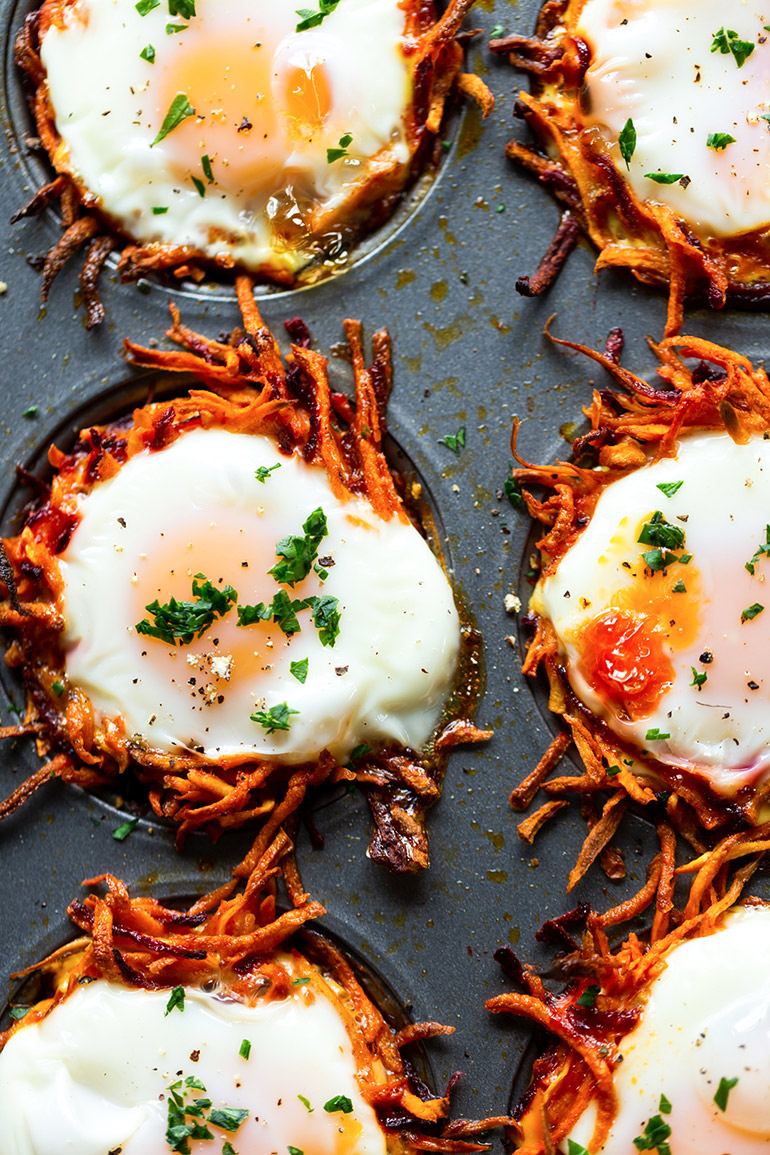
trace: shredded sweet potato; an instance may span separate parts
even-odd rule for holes
[[[14,214],[14,220],[34,215],[56,200],[60,201],[65,234],[42,260],[43,272],[42,301],[46,301],[55,278],[82,245],[91,241],[81,275],[87,329],[100,325],[105,314],[97,289],[98,273],[112,248],[119,248],[118,268],[122,281],[135,281],[148,275],[165,274],[200,282],[208,270],[227,277],[236,264],[226,247],[214,259],[186,244],[136,243],[102,212],[93,193],[83,186],[68,156],[68,147],[59,134],[48,93],[46,73],[40,54],[40,41],[51,24],[64,25],[73,0],[43,0],[41,7],[29,14],[18,34],[15,49],[16,63],[28,82],[30,103],[39,138],[57,175]],[[372,161],[370,179],[355,186],[341,206],[325,210],[295,207],[295,215],[301,216],[298,235],[322,257],[330,242],[338,247],[342,237],[348,247],[363,232],[378,226],[390,215],[409,181],[427,162],[441,128],[447,101],[453,89],[475,100],[485,118],[494,107],[494,98],[485,83],[477,76],[463,72],[463,50],[459,39],[462,22],[475,0],[451,0],[438,21],[430,4],[417,3],[404,6],[404,53],[411,77],[412,97],[405,114],[408,160],[397,160],[387,145]],[[264,279],[290,285],[297,279],[286,269],[268,264],[250,271]],[[309,270],[312,278],[319,274],[318,262]]]
[[[104,980],[149,991],[202,987],[212,980],[232,998],[248,1002],[287,998],[291,994],[290,974],[274,952],[289,952],[306,977],[301,982],[315,982],[335,1000],[350,1040],[363,1096],[374,1106],[391,1155],[407,1155],[416,1150],[484,1152],[490,1147],[473,1139],[478,1133],[513,1124],[508,1116],[482,1120],[449,1120],[450,1092],[436,1097],[413,1072],[408,1055],[401,1054],[410,1046],[454,1030],[436,1023],[413,1023],[396,1032],[369,996],[347,958],[335,944],[305,924],[326,912],[302,890],[297,903],[281,914],[276,907],[278,879],[295,869],[291,839],[281,830],[238,886],[240,876],[185,909],[170,908],[152,897],[132,897],[124,883],[108,873],[83,883],[92,890],[83,901],[72,901],[67,914],[83,935],[15,977],[34,975],[47,992],[25,1015],[0,1035],[0,1051],[14,1034],[44,1019],[83,984]]]
[[[711,308],[722,308],[726,303],[750,306],[766,301],[768,293],[767,229],[731,237],[698,236],[663,203],[638,198],[610,156],[608,146],[584,123],[581,111],[581,94],[585,74],[591,62],[591,46],[577,33],[586,0],[548,0],[541,9],[535,36],[510,35],[490,41],[490,49],[530,76],[531,92],[519,92],[514,113],[531,128],[538,142],[536,149],[513,139],[506,148],[507,157],[533,174],[560,204],[562,213],[557,233],[535,274],[518,278],[517,291],[530,297],[544,293],[560,272],[581,231],[600,249],[596,267],[624,267],[643,283],[669,287],[666,337],[680,332],[685,298],[692,296],[705,301]]]
[[[488,1000],[486,1007],[493,1013],[512,1014],[545,1028],[555,1042],[535,1061],[531,1085],[514,1113],[517,1125],[508,1132],[520,1155],[556,1155],[580,1116],[592,1103],[596,1108],[596,1123],[590,1146],[592,1151],[601,1151],[618,1110],[613,1084],[613,1071],[622,1060],[623,1040],[638,1025],[650,985],[664,967],[667,954],[684,940],[712,934],[720,929],[722,917],[735,903],[760,862],[765,845],[758,849],[753,834],[739,834],[731,842],[732,859],[744,861],[738,870],[729,874],[730,855],[721,846],[684,868],[694,874],[683,910],[674,908],[671,881],[674,865],[674,832],[665,822],[658,829],[661,851],[651,866],[649,881],[636,897],[603,915],[588,913],[582,944],[558,960],[558,969],[569,985],[558,995],[551,994],[530,968],[504,966],[504,970],[526,993],[508,992]],[[655,912],[650,933],[642,938],[632,933],[615,952],[610,949],[604,928],[638,917],[654,903]],[[578,1001],[592,984],[599,990],[587,1005]]]
[[[154,402],[134,411],[132,422],[85,429],[71,454],[52,447],[48,458],[56,473],[52,484],[29,512],[22,533],[6,541],[0,561],[0,580],[7,596],[0,604],[0,622],[15,635],[5,660],[23,674],[30,697],[24,726],[8,728],[8,736],[34,732],[44,755],[55,746],[58,754],[0,804],[0,819],[11,813],[52,776],[89,788],[113,784],[130,767],[147,786],[153,811],[177,824],[180,840],[197,828],[213,833],[251,823],[260,829],[255,852],[260,854],[286,819],[301,806],[309,791],[328,781],[357,781],[367,795],[375,823],[371,856],[398,871],[415,871],[429,864],[424,812],[437,799],[448,752],[459,743],[481,742],[490,736],[464,717],[446,718],[425,756],[394,746],[368,750],[349,767],[341,766],[325,751],[316,762],[288,767],[264,758],[233,756],[214,762],[200,754],[181,750],[172,756],[132,742],[117,720],[97,719],[90,699],[76,686],[68,686],[62,649],[61,577],[57,562],[79,520],[76,498],[112,476],[136,454],[160,450],[190,429],[221,426],[233,432],[269,435],[285,453],[301,452],[307,463],[323,470],[339,499],[364,496],[381,519],[410,519],[384,455],[385,408],[392,381],[390,342],[384,331],[374,337],[375,360],[367,368],[360,323],[345,322],[355,382],[354,402],[330,391],[325,358],[303,344],[294,344],[285,364],[259,313],[248,277],[236,280],[246,329],[237,329],[228,340],[211,340],[184,327],[174,305],[168,336],[180,346],[179,351],[144,348],[126,340],[126,355],[133,363],[168,372],[192,373],[209,388],[195,388],[170,402]],[[471,709],[479,687],[460,669],[455,696],[458,708]],[[473,665],[475,638],[468,632],[465,665]]]
[[[519,466],[512,471],[528,513],[543,528],[537,544],[542,566],[541,578],[553,573],[590,518],[604,488],[643,465],[674,455],[679,435],[695,431],[719,431],[741,443],[753,435],[770,433],[770,382],[764,369],[753,367],[745,357],[700,338],[673,336],[649,345],[660,363],[658,384],[650,384],[618,364],[623,334],[614,330],[605,353],[554,337],[545,329],[553,342],[590,357],[610,373],[619,389],[594,389],[591,405],[584,410],[591,429],[574,440],[572,460],[543,466],[523,462],[516,449],[517,427],[513,427],[512,448]],[[511,794],[511,807],[525,811],[540,790],[551,800],[576,795],[585,801],[611,793],[598,818],[588,809],[590,831],[569,880],[570,890],[599,856],[611,872],[623,869],[608,845],[629,802],[647,809],[657,820],[661,811],[698,853],[710,854],[719,842],[747,824],[757,826],[765,819],[770,783],[762,780],[744,798],[727,800],[708,788],[706,768],[674,769],[647,752],[629,748],[579,701],[571,687],[553,625],[532,611],[527,616],[534,629],[522,667],[527,675],[545,674],[549,690],[549,707],[565,724],[536,767]],[[583,775],[550,776],[571,744],[585,767]],[[528,841],[552,813],[541,806],[536,815],[522,823],[521,836]],[[667,866],[655,884],[671,887],[670,870]],[[667,898],[660,908],[660,922],[665,922]]]

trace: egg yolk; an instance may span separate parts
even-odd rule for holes
[[[164,67],[157,111],[158,129],[175,98],[183,93],[195,110],[164,138],[164,147],[180,170],[202,177],[201,158],[208,155],[218,187],[236,192],[244,187],[258,188],[276,179],[294,148],[311,144],[320,136],[332,104],[331,88],[324,62],[314,51],[296,50],[288,58],[278,62],[264,29],[256,28],[253,39],[241,36],[213,37],[193,22],[178,36],[185,50],[173,55]]]

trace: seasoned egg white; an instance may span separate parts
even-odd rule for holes
[[[701,233],[722,237],[764,227],[770,222],[770,126],[765,118],[770,111],[767,76],[770,65],[770,5],[754,0],[740,0],[729,5],[711,0],[587,0],[575,32],[591,46],[592,61],[585,78],[583,121],[613,143],[612,157],[639,199],[664,202]],[[629,118],[636,132],[635,149],[626,166],[617,142]],[[681,175],[686,179],[669,184],[654,183],[647,173]],[[723,148],[708,147],[708,138],[719,134],[735,138]]]
[[[770,908],[749,907],[731,912],[718,932],[677,945],[666,957],[666,968],[651,986],[640,1023],[621,1043],[622,1063],[615,1069],[613,1081],[618,1100],[618,1114],[600,1155],[626,1155],[638,1149],[635,1140],[644,1136],[648,1120],[658,1115],[672,1131],[666,1140],[672,1155],[764,1155],[770,1148],[770,1118],[767,1107],[770,1084],[770,974],[766,963],[770,953]],[[580,1119],[568,1138],[599,1155],[590,1143],[596,1117],[593,1105]],[[671,1111],[661,1110],[661,1096],[669,1102]],[[734,1084],[719,1095],[721,1081]]]
[[[297,5],[260,0],[196,0],[192,17],[171,16],[167,0],[152,6],[128,0],[75,0],[41,36],[41,54],[56,125],[63,142],[57,157],[117,225],[140,243],[191,246],[211,259],[293,273],[316,255],[306,232],[310,214],[328,235],[340,230],[340,207],[393,163],[404,165],[410,155],[403,118],[411,98],[411,83],[402,46],[405,18],[398,0],[342,0],[320,25],[298,32]],[[167,115],[180,96],[196,113],[178,121],[160,140]],[[342,156],[330,161],[326,152],[350,137]]]
[[[768,774],[770,751],[770,559],[761,547],[767,544],[770,518],[770,442],[758,436],[741,446],[722,433],[683,436],[675,456],[637,470],[608,486],[601,494],[589,523],[552,573],[538,584],[532,606],[553,624],[567,664],[569,680],[578,697],[636,750],[646,750],[663,762],[685,768],[699,767],[716,789],[727,794]],[[668,552],[678,558],[654,574],[641,555],[654,547],[637,539],[656,513],[682,533],[682,544]],[[606,645],[599,653],[597,624],[621,610],[627,623],[641,623],[640,632],[614,658]],[[649,673],[652,689],[643,708],[633,709],[633,699],[613,692],[636,667]]]
[[[380,519],[364,499],[338,500],[330,489],[325,470],[281,454],[269,438],[211,429],[187,432],[162,451],[134,456],[113,476],[79,499],[80,521],[61,559],[67,681],[87,694],[102,719],[119,719],[129,739],[161,751],[196,750],[214,760],[229,755],[263,755],[294,764],[316,758],[324,748],[343,761],[361,742],[373,747],[389,742],[420,749],[433,732],[454,673],[459,644],[459,623],[449,583],[423,538],[409,522]],[[239,627],[235,604],[189,645],[174,645],[136,632],[139,621],[155,621],[146,607],[155,601],[192,600],[192,579],[200,572],[219,589],[232,585],[239,605],[270,604],[281,589],[292,601],[320,595],[338,599],[339,634],[333,645],[325,645],[308,609],[296,612],[300,631],[288,637],[273,620]],[[287,536],[300,535],[308,515],[321,508],[329,530],[318,546],[317,568],[325,568],[326,581],[315,570],[292,588],[267,573],[279,560],[275,546]],[[287,704],[289,728],[272,733],[250,717]]]
[[[166,1140],[171,1091],[193,1108],[196,1100],[211,1100],[202,1117],[223,1109],[249,1112],[234,1130],[208,1123],[213,1138],[190,1140],[191,1153],[221,1152],[226,1140],[239,1155],[285,1154],[290,1146],[315,1155],[385,1155],[385,1141],[374,1112],[361,1095],[351,1043],[338,1010],[315,980],[291,987],[288,998],[271,1000],[268,995],[249,1006],[227,994],[187,987],[183,1006],[167,1012],[170,990],[146,991],[99,980],[74,991],[47,1018],[16,1033],[0,1054],[0,1149],[4,1155],[102,1155],[119,1150],[124,1155],[152,1155],[172,1149]],[[350,1100],[352,1112],[326,1111],[323,1106],[341,1094]],[[241,1053],[243,1041],[250,1043],[247,1058]]]

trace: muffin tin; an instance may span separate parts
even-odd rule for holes
[[[282,321],[299,314],[310,328],[316,349],[332,353],[330,372],[341,388],[350,388],[349,366],[335,354],[345,315],[362,319],[369,334],[386,324],[394,340],[395,387],[388,413],[393,444],[410,460],[436,512],[454,584],[484,639],[486,687],[475,720],[496,733],[487,745],[457,750],[450,759],[442,797],[429,816],[431,868],[419,876],[395,877],[366,859],[370,819],[364,799],[334,788],[316,799],[314,817],[326,843],[317,851],[303,832],[297,852],[305,886],[328,908],[323,927],[361,958],[412,1017],[442,1020],[458,1030],[429,1047],[436,1083],[442,1086],[455,1069],[465,1072],[454,1102],[456,1114],[478,1116],[503,1112],[529,1036],[525,1027],[485,1013],[484,1000],[507,986],[491,955],[500,944],[512,944],[523,959],[549,964],[533,933],[542,922],[585,899],[602,910],[637,890],[655,848],[655,830],[643,816],[628,815],[617,838],[628,863],[626,881],[612,884],[595,868],[569,897],[564,887],[585,831],[576,807],[567,808],[526,847],[519,841],[507,794],[539,759],[554,729],[541,692],[521,677],[519,623],[503,606],[508,591],[527,597],[526,569],[532,545],[529,522],[502,495],[513,415],[522,419],[518,450],[538,463],[567,455],[596,371],[588,361],[554,348],[541,333],[552,312],[556,334],[597,346],[619,324],[626,334],[625,364],[644,374],[655,367],[644,336],[662,334],[666,299],[618,273],[593,274],[593,253],[582,242],[546,299],[524,300],[514,293],[516,276],[533,271],[558,222],[557,209],[535,182],[508,164],[503,149],[510,135],[527,131],[511,120],[515,94],[524,79],[485,49],[493,26],[526,33],[534,27],[538,3],[478,0],[466,24],[484,31],[469,47],[468,66],[481,74],[498,99],[487,122],[470,102],[453,114],[439,171],[360,252],[348,270],[305,289],[266,291],[259,306],[285,349]],[[83,425],[128,410],[145,397],[154,377],[130,369],[121,358],[122,339],[161,340],[172,298],[189,327],[214,335],[240,323],[233,289],[225,284],[195,288],[120,284],[113,263],[105,267],[100,284],[108,319],[87,335],[77,301],[77,259],[58,277],[45,309],[39,303],[40,278],[27,263],[60,235],[55,213],[47,209],[37,218],[2,226],[0,377],[3,387],[1,508],[7,533],[27,495],[16,481],[15,465],[42,470],[50,441],[66,446]],[[136,891],[166,897],[199,893],[222,882],[251,841],[243,832],[212,841],[196,835],[177,853],[170,828],[146,815],[123,843],[111,837],[131,800],[91,795],[54,781],[0,827],[0,1003],[13,989],[9,974],[41,957],[70,934],[64,911],[84,879],[110,870]],[[3,58],[0,98],[0,218],[5,222],[43,180],[43,162],[25,146],[31,123],[13,62],[13,40],[30,4],[0,0]],[[770,320],[764,315],[688,311],[685,329],[728,344],[760,362],[770,347]],[[0,789],[4,797],[39,764],[31,738],[4,742]],[[11,725],[19,688],[4,670],[0,692],[0,720]],[[438,440],[465,425],[466,447],[456,456]],[[762,878],[751,889],[768,898]]]

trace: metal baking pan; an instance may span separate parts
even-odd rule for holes
[[[665,298],[618,273],[593,274],[593,253],[582,243],[546,299],[524,300],[513,290],[517,275],[534,270],[558,223],[557,209],[535,182],[508,165],[503,150],[510,135],[527,131],[512,121],[513,100],[523,79],[485,49],[493,26],[526,33],[534,28],[537,0],[479,0],[467,23],[485,31],[469,48],[469,66],[479,71],[497,96],[497,108],[483,124],[471,105],[458,112],[438,176],[420,199],[371,241],[367,255],[346,272],[304,290],[269,292],[261,301],[262,314],[280,338],[283,320],[300,314],[324,353],[341,341],[343,316],[361,318],[369,332],[386,324],[394,340],[395,382],[388,425],[394,442],[411,460],[437,511],[454,580],[484,638],[486,686],[476,723],[496,731],[490,743],[452,754],[441,799],[430,815],[431,867],[419,876],[395,877],[365,858],[370,820],[362,799],[334,790],[317,801],[315,820],[326,841],[321,851],[301,837],[297,853],[306,888],[329,909],[323,924],[369,964],[416,1018],[439,1019],[458,1030],[430,1047],[436,1079],[442,1086],[454,1070],[466,1072],[456,1096],[456,1112],[476,1116],[504,1111],[515,1071],[529,1037],[525,1028],[486,1014],[483,1001],[506,987],[492,956],[499,944],[512,944],[525,960],[547,960],[533,934],[542,921],[585,899],[603,909],[637,890],[654,849],[654,830],[644,818],[629,815],[618,837],[629,867],[625,882],[610,883],[595,869],[568,898],[565,882],[583,838],[582,820],[568,807],[528,847],[519,842],[508,792],[537,761],[553,732],[541,699],[520,675],[520,656],[505,638],[517,635],[516,621],[504,610],[504,594],[518,588],[530,546],[528,521],[502,497],[513,416],[521,417],[520,452],[538,463],[567,453],[595,374],[590,363],[551,347],[541,332],[553,312],[556,334],[597,345],[619,324],[626,334],[626,363],[642,373],[655,367],[644,336],[662,334]],[[60,274],[45,310],[39,306],[40,279],[28,262],[60,235],[53,209],[11,227],[6,221],[44,179],[45,166],[24,144],[31,125],[12,58],[14,36],[30,6],[27,0],[0,0],[2,38],[0,229],[0,376],[2,396],[0,508],[6,510],[5,532],[24,495],[17,487],[15,465],[40,466],[52,438],[65,445],[84,421],[132,408],[143,387],[120,356],[123,336],[145,343],[162,335],[172,297],[189,327],[214,335],[240,321],[233,290],[227,285],[197,288],[121,285],[111,264],[100,280],[108,321],[89,335],[78,308],[76,261]],[[112,870],[137,892],[167,897],[200,893],[221,882],[249,844],[245,832],[212,842],[194,835],[178,854],[169,828],[144,817],[125,843],[111,837],[124,816],[116,801],[53,782],[0,827],[0,1005],[10,990],[9,974],[37,959],[69,935],[65,909],[86,877]],[[770,346],[770,319],[763,314],[690,312],[687,327],[762,361]],[[31,739],[5,743],[0,781],[3,797],[38,764]],[[465,425],[467,445],[457,457],[438,440]],[[4,672],[0,718],[9,725],[13,681]],[[348,365],[332,358],[333,379],[349,387]]]

